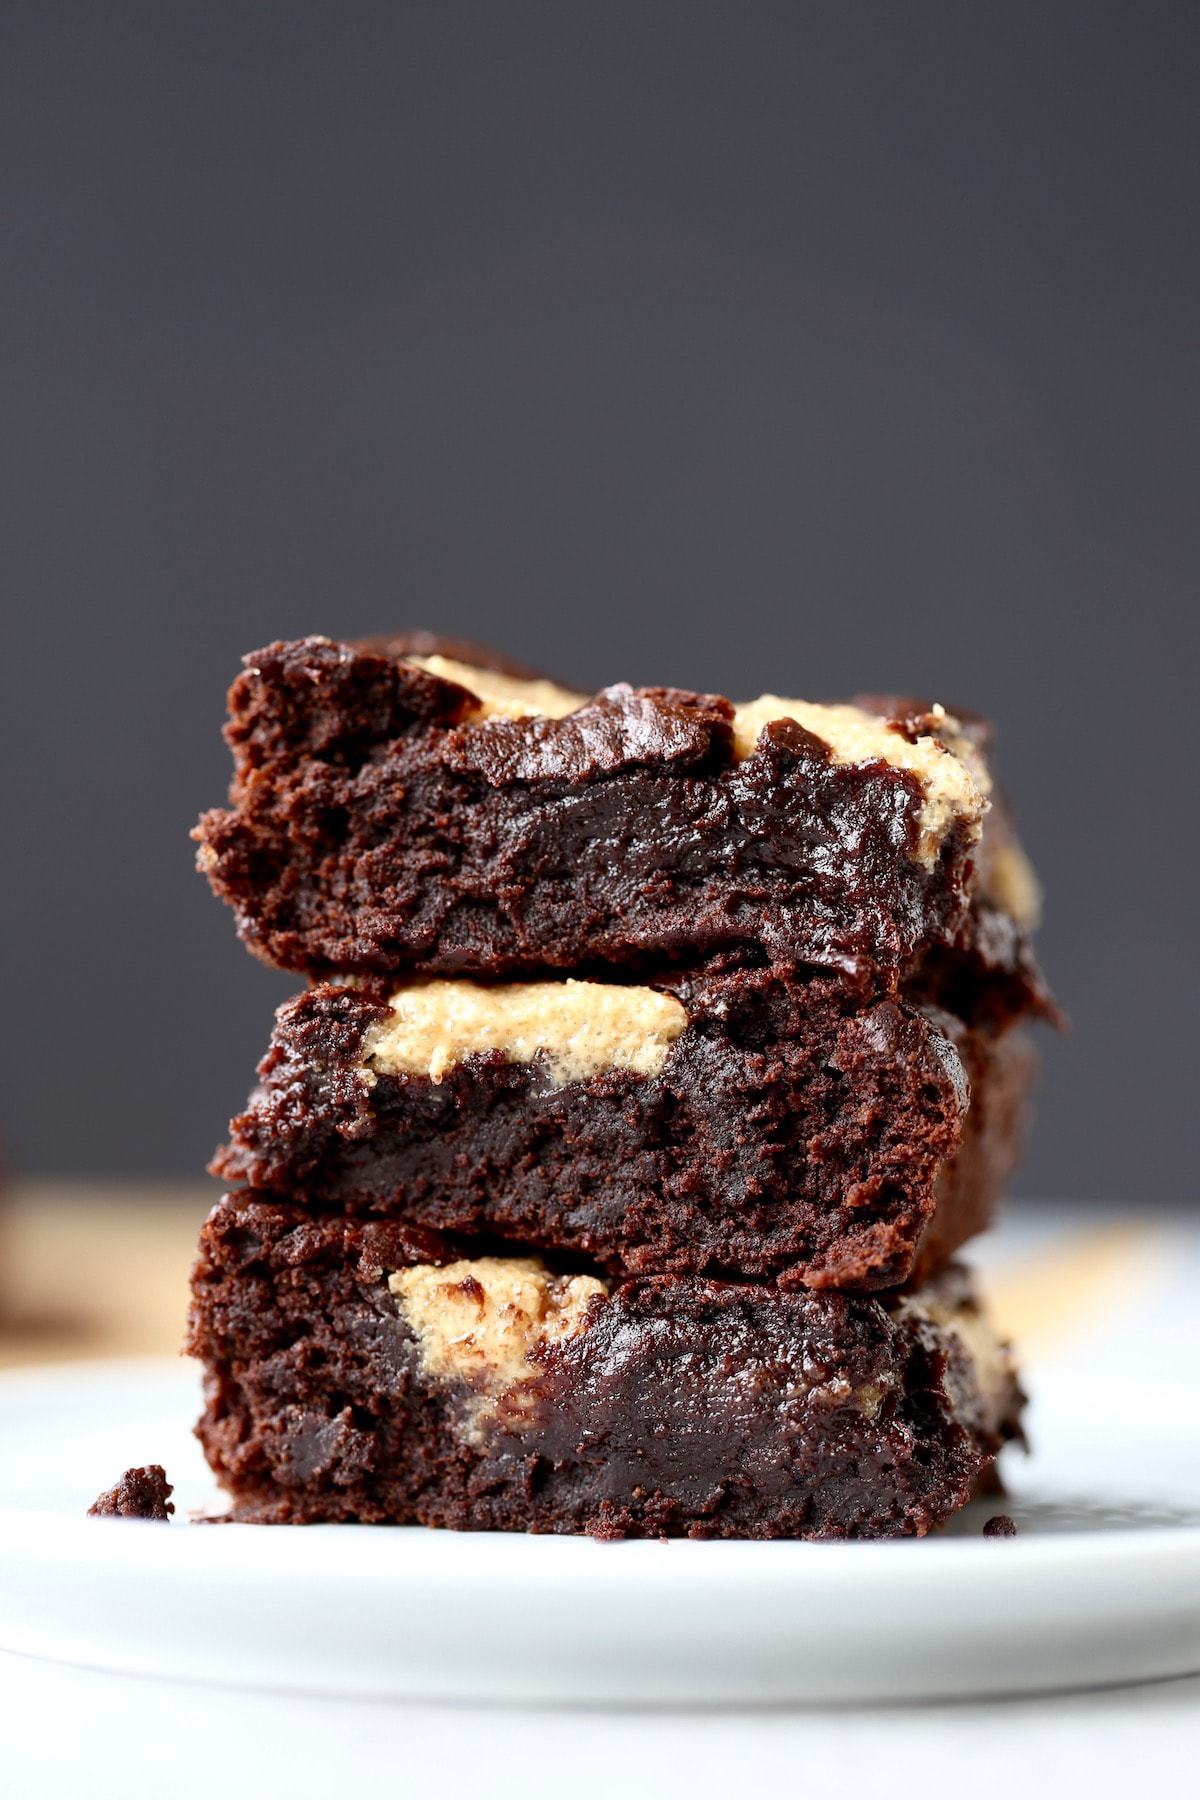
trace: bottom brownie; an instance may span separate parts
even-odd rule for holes
[[[979,1310],[961,1267],[907,1295],[878,1298],[673,1276],[641,1277],[611,1287],[594,1275],[549,1269],[538,1258],[474,1253],[446,1238],[383,1220],[351,1220],[244,1193],[223,1199],[204,1226],[194,1280],[189,1349],[206,1364],[206,1408],[197,1430],[212,1467],[233,1498],[232,1518],[265,1523],[351,1521],[622,1536],[869,1537],[926,1533],[971,1497],[1004,1440],[1017,1434],[1021,1397],[1007,1352]]]

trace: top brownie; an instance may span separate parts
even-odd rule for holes
[[[242,940],[267,962],[314,976],[410,972],[501,977],[559,969],[637,969],[718,961],[831,969],[856,986],[888,992],[924,969],[943,999],[984,986],[1005,994],[1000,1010],[1020,1011],[1041,995],[1027,940],[1037,889],[1000,805],[993,807],[986,726],[935,705],[881,698],[830,706],[766,696],[746,704],[669,688],[607,687],[590,698],[520,672],[481,651],[445,656],[431,638],[348,644],[317,637],[272,645],[250,656],[230,692],[227,736],[236,762],[229,807],[206,813],[198,826],[199,862],[217,893],[234,907]]]

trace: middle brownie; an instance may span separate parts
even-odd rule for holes
[[[998,1037],[930,1007],[893,999],[857,1006],[837,981],[762,969],[678,978],[657,988],[570,979],[485,986],[457,979],[315,987],[282,1007],[257,1088],[211,1168],[223,1178],[325,1203],[393,1212],[417,1224],[508,1245],[585,1256],[609,1275],[694,1274],[776,1279],[782,1286],[886,1289],[927,1273],[985,1224],[1018,1155],[1031,1056],[1020,1032]]]

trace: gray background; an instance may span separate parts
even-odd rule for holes
[[[59,6],[9,2],[0,17],[0,163],[3,213],[5,882],[4,1144],[15,1166],[61,1172],[196,1172],[246,1088],[275,1004],[294,984],[253,964],[191,865],[188,825],[225,787],[221,697],[241,653],[274,636],[426,625],[491,639],[581,685],[617,678],[825,697],[867,687],[913,690],[990,711],[1048,899],[1043,958],[1076,1025],[1070,1040],[1050,1041],[1024,1192],[1071,1197],[1181,1197],[1195,1190],[1193,694],[1197,557],[1197,17],[1194,6],[742,4]]]

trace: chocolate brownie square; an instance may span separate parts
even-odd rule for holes
[[[411,648],[411,638],[362,646],[311,637],[254,652],[230,693],[229,741],[236,761],[230,803],[199,822],[199,862],[217,893],[233,906],[243,940],[266,961],[313,976],[417,973],[498,978],[555,971],[647,971],[724,959],[829,970],[860,990],[889,993],[935,958],[940,982],[1009,1012],[1045,1003],[1028,942],[1037,890],[993,786],[986,726],[939,706],[887,698],[829,705],[766,696],[739,706],[720,696],[619,684],[589,696],[523,676]]]
[[[317,985],[281,1008],[259,1083],[211,1167],[220,1177],[328,1206],[378,1212],[442,1231],[588,1257],[609,1276],[675,1273],[777,1280],[782,1286],[888,1288],[932,1270],[987,1222],[1019,1154],[1031,1056],[1023,1033],[1001,1035],[896,997],[856,1003],[839,984],[775,969],[678,976],[653,986],[572,980],[486,984],[450,979]]]
[[[981,1486],[1003,1441],[1019,1433],[1020,1393],[1008,1353],[979,1308],[964,1271],[953,1267],[914,1293],[879,1297],[672,1275],[619,1281],[533,1257],[497,1256],[390,1220],[356,1219],[247,1194],[226,1197],[205,1224],[193,1285],[190,1348],[204,1362],[207,1404],[197,1432],[238,1519],[271,1523],[351,1521],[620,1536],[868,1538],[924,1533],[943,1521]]]

